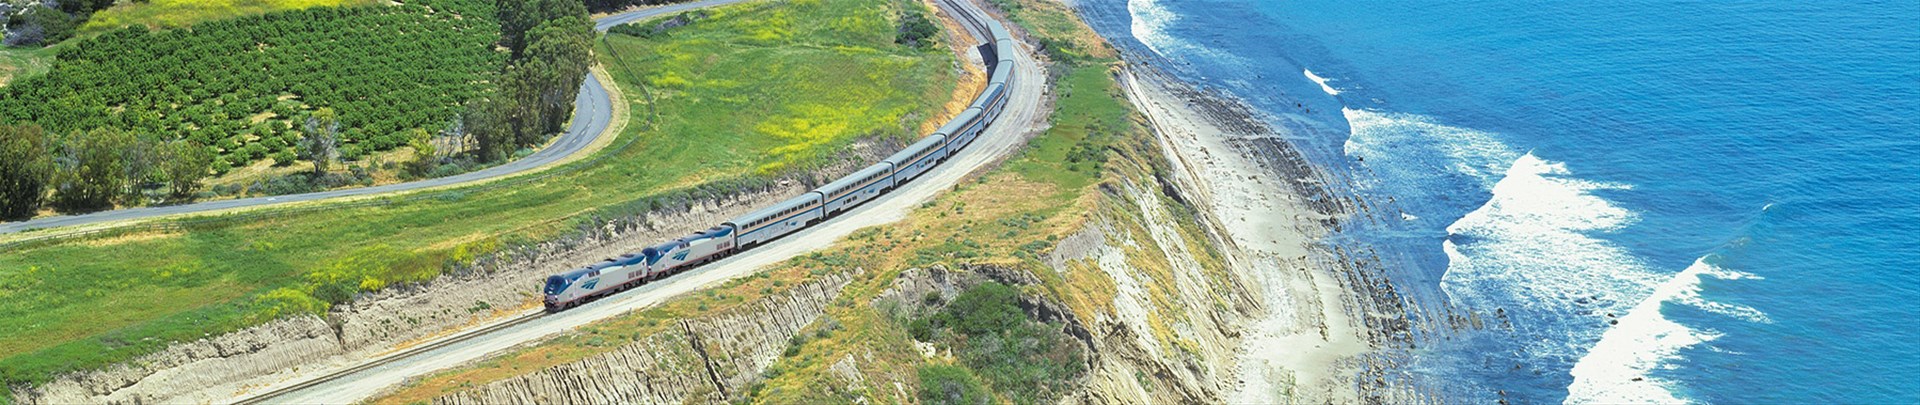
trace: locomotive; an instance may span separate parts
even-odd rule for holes
[[[542,290],[546,310],[550,312],[565,310],[595,299],[676,274],[698,265],[732,255],[806,228],[877,197],[927,172],[973,141],[992,124],[1006,106],[1012,78],[1014,41],[1009,31],[996,20],[979,18],[977,24],[986,28],[991,39],[990,71],[988,85],[967,109],[934,132],[881,161],[801,195],[731,220],[697,233],[577,269],[548,276]]]

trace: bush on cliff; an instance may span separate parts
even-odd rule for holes
[[[1080,347],[1063,332],[1059,324],[1030,319],[1019,305],[1019,292],[1012,287],[996,282],[988,282],[965,290],[941,311],[912,322],[910,328],[917,337],[943,341],[951,347],[966,367],[985,379],[990,387],[1018,403],[1052,403],[1085,368]],[[930,390],[947,390],[943,386],[928,387],[923,368],[923,400]]]

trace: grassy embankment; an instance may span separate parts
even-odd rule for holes
[[[0,47],[0,86],[4,86],[16,78],[32,76],[46,72],[49,68],[55,52],[55,48],[22,48]]]
[[[717,314],[827,274],[863,269],[820,320],[803,332],[747,394],[746,403],[846,403],[862,398],[875,403],[899,403],[955,394],[964,400],[990,394],[998,402],[1049,403],[1084,373],[1077,342],[1065,341],[1057,326],[1026,319],[1023,324],[1001,322],[999,330],[982,333],[977,325],[1018,309],[994,284],[975,287],[937,308],[917,309],[870,305],[876,297],[891,287],[905,269],[938,265],[993,265],[1029,271],[1042,281],[1037,285],[1016,287],[1020,293],[1040,296],[1062,303],[1083,320],[1114,312],[1115,283],[1089,260],[1079,260],[1058,271],[1040,260],[1059,240],[1100,222],[1135,244],[1126,248],[1127,263],[1144,274],[1154,309],[1149,315],[1154,337],[1165,347],[1186,347],[1172,325],[1185,322],[1185,305],[1222,303],[1174,303],[1167,298],[1174,283],[1172,265],[1143,222],[1140,207],[1156,205],[1182,217],[1176,231],[1211,277],[1224,275],[1226,265],[1191,218],[1192,210],[1159,193],[1153,177],[1167,171],[1154,142],[1113,79],[1118,61],[1110,49],[1063,6],[1043,0],[1001,4],[1037,39],[1051,46],[1059,98],[1048,129],[1005,165],[915,210],[900,222],[860,230],[831,247],[705,291],[594,324],[557,339],[511,352],[475,365],[434,375],[376,403],[412,403],[603,353],[654,334],[677,331],[675,320]],[[850,391],[831,366],[851,356],[868,389]],[[924,358],[914,342],[928,338],[947,354]],[[1131,185],[1140,188],[1149,201],[1138,201],[1121,190]],[[899,397],[890,386],[897,382],[908,388],[910,398]],[[999,349],[980,342],[1029,342]]]
[[[597,53],[623,92],[632,120],[603,158],[581,161],[577,170],[512,186],[437,193],[437,197],[196,226],[188,231],[115,235],[26,248],[0,255],[0,374],[8,384],[39,382],[53,373],[97,367],[162,348],[168,342],[195,339],[298,313],[316,313],[361,291],[430,279],[448,265],[498,250],[502,244],[556,238],[592,217],[642,211],[657,202],[688,198],[691,185],[741,185],[824,163],[858,139],[871,136],[908,136],[927,112],[946,102],[952,86],[950,55],[937,49],[914,49],[893,45],[892,7],[876,7],[876,1],[847,0],[751,4],[715,9],[712,17],[657,39],[613,37]],[[641,86],[651,87],[658,123],[648,126],[646,95]]]

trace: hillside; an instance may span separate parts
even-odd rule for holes
[[[374,402],[460,404],[560,401],[790,403],[1241,403],[1356,402],[1349,366],[1371,343],[1347,312],[1356,307],[1392,315],[1368,294],[1346,294],[1347,273],[1312,247],[1330,203],[1301,197],[1315,174],[1288,163],[1284,144],[1232,140],[1265,131],[1238,117],[1231,105],[1186,104],[1202,95],[1126,65],[1066,8],[1050,1],[995,1],[1051,59],[1055,109],[1044,132],[1031,139],[1019,156],[920,206],[900,222],[858,230],[833,246],[720,285],[593,324],[561,337],[418,380]]]
[[[653,39],[617,35],[593,41],[615,102],[618,137],[596,155],[540,176],[372,202],[289,208],[247,217],[194,218],[188,228],[149,228],[32,245],[0,255],[0,335],[0,368],[10,384],[42,383],[63,372],[95,369],[159,351],[171,345],[284,319],[321,315],[357,297],[413,291],[430,281],[445,281],[483,264],[508,262],[525,249],[555,243],[572,245],[611,218],[655,218],[709,198],[745,199],[739,196],[816,181],[813,173],[842,169],[847,159],[866,158],[931,120],[953,92],[952,54],[894,44],[896,2],[867,0],[752,4],[717,9],[707,18]],[[461,294],[457,317],[413,318],[416,323],[367,321],[394,340],[463,325],[467,316],[482,316],[470,294]],[[532,283],[498,274],[484,278],[516,298]],[[836,15],[848,24],[803,27],[793,22]],[[92,309],[109,305],[139,309],[100,318]],[[776,36],[747,39],[740,27],[762,27]],[[517,308],[524,303],[502,299],[494,307]],[[826,116],[812,111],[854,111]]]
[[[212,166],[217,173],[265,159],[290,160],[299,128],[313,112],[324,107],[338,111],[341,131],[341,157],[349,160],[406,143],[406,129],[444,130],[461,105],[481,93],[506,58],[493,47],[500,34],[490,0],[442,0],[388,7],[314,8],[206,22],[188,28],[154,31],[141,27],[121,29],[61,45],[49,70],[43,75],[21,78],[0,91],[0,122],[36,124],[56,134],[103,129],[126,131],[163,141],[184,140],[215,148],[218,154]]]
[[[121,2],[107,9],[95,11],[80,29],[83,33],[104,31],[134,25],[142,25],[151,28],[165,28],[184,27],[200,22],[280,11],[320,7],[337,7],[381,4],[382,0],[147,0],[135,2]]]

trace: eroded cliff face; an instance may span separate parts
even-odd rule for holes
[[[1063,269],[1077,261],[1095,267],[1110,279],[1115,288],[1109,310],[1080,315],[1087,319],[1092,336],[1092,367],[1079,401],[1093,403],[1187,403],[1220,402],[1235,385],[1235,358],[1247,319],[1263,311],[1262,301],[1247,287],[1245,275],[1233,273],[1213,256],[1223,252],[1215,241],[1194,233],[1201,230],[1198,223],[1180,222],[1169,211],[1167,196],[1124,182],[1106,197],[1115,205],[1097,222],[1066,240],[1048,258],[1049,264]]]
[[[759,378],[762,370],[775,361],[794,335],[819,318],[825,307],[835,300],[852,277],[844,273],[824,275],[815,281],[799,285],[779,295],[764,298],[743,307],[708,316],[677,321],[677,327],[599,355],[435,398],[435,403],[453,405],[519,403],[651,403],[724,402],[738,395],[741,389]]]

